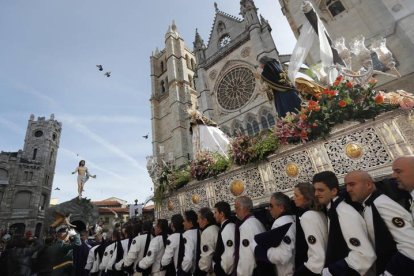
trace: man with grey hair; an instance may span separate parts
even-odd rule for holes
[[[234,266],[233,275],[246,276],[254,275],[254,272],[257,266],[253,251],[250,245],[254,240],[254,236],[265,231],[265,229],[261,222],[252,215],[253,202],[248,196],[241,196],[235,199],[235,210],[237,218],[240,220],[236,225],[235,234],[235,239]]]
[[[269,211],[271,215],[275,220],[270,231],[260,234],[255,237],[255,242],[252,246],[257,260],[260,260],[274,264],[277,270],[277,275],[284,275],[286,276],[293,275],[295,260],[295,249],[296,227],[294,216],[292,214],[291,202],[288,196],[281,192],[277,192],[271,195],[269,206]]]
[[[414,195],[414,155],[404,156],[396,158],[392,164],[392,168],[393,172],[392,177],[396,179],[399,188],[409,192],[411,196],[410,207],[411,214],[414,220],[414,201],[413,203]]]
[[[413,221],[410,213],[399,204],[377,190],[374,181],[367,172],[359,170],[348,173],[345,177],[345,183],[347,191],[352,201],[361,203],[364,206],[363,217],[367,225],[368,235],[375,248],[377,258],[375,267],[376,269],[376,275],[406,275],[411,274],[414,270],[414,230]]]

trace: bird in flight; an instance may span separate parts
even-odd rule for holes
[[[147,135],[141,136],[145,139],[148,139],[149,135],[149,133],[145,134]]]
[[[101,65],[96,65],[96,67],[97,67],[99,71],[103,71],[103,66]]]
[[[107,77],[110,77],[111,76],[111,72],[109,71],[107,72],[106,72],[103,74]]]
[[[61,190],[59,189],[61,188],[57,187],[53,190]]]

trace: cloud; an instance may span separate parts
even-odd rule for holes
[[[110,151],[126,161],[131,165],[141,170],[146,173],[147,173],[147,169],[144,167],[131,156],[126,153],[116,146],[106,140],[99,135],[89,129],[89,128],[82,124],[78,122],[68,121],[74,128],[85,136],[98,143]]]
[[[59,120],[63,121],[76,122],[84,124],[98,124],[100,123],[105,124],[109,123],[124,124],[147,124],[149,119],[140,117],[134,116],[124,116],[120,115],[114,116],[98,115],[76,116],[68,114],[62,114],[60,115],[59,116]]]
[[[88,166],[91,167],[92,167],[97,170],[110,175],[120,180],[125,181],[128,179],[106,168],[102,167],[94,162],[88,159]],[[78,154],[68,149],[64,148],[60,148],[58,153],[62,153],[68,156],[77,161],[86,159],[84,158]]]
[[[4,118],[0,117],[0,125],[2,125],[7,128],[17,133],[18,134],[24,134],[24,130],[18,125]]]
[[[17,90],[21,92],[29,94],[39,99],[47,105],[48,105],[56,109],[56,108],[60,106],[58,102],[54,99],[51,97],[40,92],[36,89],[23,83],[9,78],[5,78],[4,74],[0,71],[0,77],[8,82]]]

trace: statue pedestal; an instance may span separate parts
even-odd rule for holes
[[[71,200],[64,202],[60,204],[49,207],[46,212],[45,217],[45,223],[46,229],[54,222],[55,218],[55,212],[57,212],[66,215],[71,214],[70,221],[73,224],[77,226],[76,229],[79,232],[85,230],[87,225],[94,225],[98,222],[99,216],[98,208],[91,203],[89,199],[83,198],[79,200],[77,196]]]

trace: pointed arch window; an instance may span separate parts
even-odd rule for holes
[[[36,147],[33,151],[33,153],[32,160],[36,160],[37,155],[37,151],[38,151]]]
[[[191,69],[190,64],[190,59],[188,55],[186,53],[185,57],[186,63],[187,68],[190,69]]]
[[[260,118],[261,124],[263,129],[268,129],[274,126],[275,124],[275,120],[272,114],[267,110],[265,110],[262,114]]]
[[[245,135],[245,130],[242,125],[241,123],[237,122],[236,122],[234,126],[233,132],[233,136],[234,136],[237,137],[235,136]]]
[[[194,72],[195,70],[195,62],[193,58],[191,60],[191,68]]]
[[[161,89],[161,93],[164,93],[165,91],[165,84],[163,80],[160,82]]]
[[[327,0],[326,3],[326,5],[328,9],[332,16],[333,17],[334,17],[345,11],[345,7],[344,6],[340,0]]]
[[[160,64],[161,70],[161,72],[164,72],[164,63],[162,60]]]
[[[247,131],[249,136],[253,136],[258,133],[259,133],[260,129],[259,125],[256,119],[252,118],[249,118],[246,127]]]
[[[169,84],[168,77],[166,77],[165,80],[164,87],[165,91],[168,91],[169,89]]]

